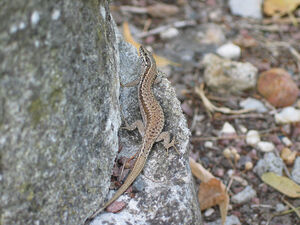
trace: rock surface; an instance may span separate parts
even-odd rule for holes
[[[121,155],[131,156],[140,146],[141,137],[136,132],[118,131],[121,124],[119,100],[128,123],[140,117],[136,95],[136,88],[130,88],[119,91],[119,76],[124,84],[137,75],[141,67],[137,59],[136,51],[122,40],[113,21],[106,1],[89,1],[75,2],[67,0],[59,3],[30,0],[29,2],[19,1],[17,9],[13,4],[6,4],[0,10],[0,18],[7,18],[1,23],[0,36],[0,183],[1,195],[0,199],[1,211],[0,225],[17,224],[82,224],[85,218],[93,212],[106,199],[115,158],[119,148],[119,135],[122,148]],[[167,157],[161,144],[156,144],[149,158],[144,171],[145,176],[141,175],[136,182],[141,189],[120,214],[103,213],[95,220],[102,224],[108,214],[112,224],[120,224],[132,221],[136,224],[166,223],[171,224],[200,224],[201,216],[186,154],[189,132],[174,91],[167,80],[163,79],[154,92],[163,106],[166,116],[166,129],[171,131],[179,142],[178,147],[183,154],[180,158],[171,148]],[[144,176],[150,177],[160,182],[154,182]]]
[[[262,14],[261,10],[262,0],[242,0],[244,1],[236,0],[230,0],[229,2],[229,6],[232,13],[232,14],[237,15],[244,17],[249,17],[253,18],[260,19],[262,18]]]

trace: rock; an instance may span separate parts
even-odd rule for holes
[[[288,147],[292,146],[292,142],[291,141],[288,137],[283,137],[282,140],[283,144]]]
[[[254,197],[256,196],[256,192],[251,186],[247,186],[246,188],[237,194],[235,195],[231,198],[232,202],[239,204],[245,203],[249,201]]]
[[[244,17],[249,17],[257,19],[261,19],[262,18],[262,14],[261,10],[262,0],[242,0],[244,1],[236,0],[230,0],[229,3],[230,11],[231,9],[232,14],[237,15]]]
[[[276,212],[281,212],[287,210],[287,207],[281,203],[277,203],[276,206]]]
[[[201,31],[197,33],[197,38],[201,44],[219,44],[223,43],[226,39],[225,35],[221,27],[222,26],[217,25],[212,23],[213,24],[209,24],[205,25],[205,29],[203,32]]]
[[[163,18],[167,18],[174,15],[178,14],[179,10],[179,9],[176,5],[172,4],[156,3],[157,4],[153,4],[147,7],[147,11],[152,17]]]
[[[260,74],[257,83],[257,89],[260,94],[270,102],[273,106],[278,107],[285,107],[294,104],[297,99],[299,92],[297,85],[293,80],[290,74],[286,71],[280,68],[274,68]]]
[[[240,106],[244,109],[249,110],[254,110],[260,113],[263,113],[268,111],[267,109],[262,102],[256,99],[249,97],[248,98],[240,102]]]
[[[300,157],[298,156],[295,161],[293,169],[291,174],[292,178],[296,183],[300,184]]]
[[[249,145],[254,146],[260,142],[260,136],[258,132],[259,131],[253,130],[249,130],[246,136],[246,143]]]
[[[280,113],[276,113],[275,115],[275,119],[276,123],[281,124],[293,123],[300,122],[300,110],[298,110],[293,107],[287,107],[283,109],[282,110]]]
[[[126,121],[131,122],[141,117],[138,105],[136,88],[120,88],[120,79],[125,83],[138,76],[142,68],[135,48],[123,41],[109,11],[108,1],[65,1],[61,4],[51,1],[26,0],[3,3],[0,11],[1,25],[7,29],[0,29],[0,171],[0,190],[1,225],[42,224],[80,224],[105,201],[109,188],[115,160],[121,143],[123,149],[117,157],[132,156],[141,145],[141,136],[136,132],[121,130],[120,104]],[[154,93],[163,107],[166,120],[165,129],[170,130],[178,142],[177,147],[183,153],[181,158],[171,148],[167,156],[160,143],[155,145],[146,163],[144,171],[133,185],[142,191],[137,192],[134,197],[124,194],[121,199],[126,199],[126,207],[118,214],[106,213],[100,214],[94,222],[102,225],[108,221],[103,218],[108,216],[110,221],[120,221],[124,224],[150,224],[154,221],[159,224],[196,224],[202,219],[186,152],[189,141],[189,131],[174,90],[164,77],[161,82],[154,87]],[[10,34],[10,26],[23,23],[29,23],[23,30],[19,29]],[[153,177],[161,182],[154,182],[144,176]],[[56,13],[51,13],[53,9],[63,12],[60,16]],[[174,212],[178,215],[175,219]]]
[[[206,148],[212,148],[213,146],[213,142],[211,141],[205,141],[204,146]]]
[[[234,134],[236,133],[235,129],[230,123],[226,122],[225,122],[220,132],[222,134]]]
[[[226,219],[226,221],[224,225],[241,225],[241,223],[238,218],[239,217],[234,216],[236,215],[230,215],[232,216],[227,216]],[[208,222],[204,224],[208,225],[218,225],[222,224],[221,219],[219,219],[213,222]]]
[[[262,141],[261,141],[257,143],[257,147],[260,151],[265,152],[270,152],[274,150],[275,148],[274,144],[270,142]]]
[[[227,59],[223,59],[213,54],[206,54],[203,59],[203,63],[205,67],[204,76],[204,80],[208,87],[221,94],[227,94],[232,93],[237,94],[243,91],[255,88],[256,83],[256,79],[257,69],[253,65],[249,63],[245,63],[235,62]]]
[[[172,27],[160,33],[160,35],[161,39],[165,40],[174,38],[179,35],[179,33],[178,29]]]
[[[241,54],[241,50],[240,47],[232,43],[227,43],[227,44],[220,46],[216,51],[217,54],[224,58],[231,59],[237,59],[239,58]]]
[[[292,151],[288,148],[287,147],[283,148],[281,152],[281,156],[282,160],[287,164],[285,165],[289,165],[289,166],[293,164],[294,164],[294,163],[297,153],[296,151]]]
[[[264,173],[269,172],[273,172],[281,176],[284,165],[284,164],[281,158],[274,156],[276,155],[272,152],[268,152],[270,153],[265,153],[264,158],[259,160],[257,164],[254,168],[253,171],[259,175],[260,176]]]
[[[211,216],[215,211],[213,208],[207,208],[209,209],[205,210],[204,216],[207,217]]]

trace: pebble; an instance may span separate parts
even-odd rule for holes
[[[254,197],[256,196],[256,192],[251,186],[247,186],[246,188],[237,194],[235,195],[231,198],[232,202],[239,204],[245,203],[249,201]]]
[[[210,208],[206,210],[204,214],[205,217],[208,217],[212,215],[215,211],[213,208]]]
[[[217,25],[212,23],[213,24],[207,24],[204,32],[201,31],[197,33],[197,38],[201,44],[219,44],[223,43],[226,39],[225,35],[221,26]]]
[[[246,136],[246,143],[249,145],[253,146],[259,143],[260,141],[260,136],[258,131],[254,130],[249,130]]]
[[[283,137],[282,140],[283,144],[288,147],[290,147],[292,144],[291,140],[287,137]]]
[[[293,107],[285,107],[280,113],[276,113],[275,115],[275,119],[276,123],[280,124],[293,123],[300,122],[300,110],[298,110]]]
[[[230,59],[224,59],[214,54],[209,53],[205,55],[202,62],[205,68],[204,75],[204,80],[207,86],[220,94],[227,94],[231,93],[234,94],[238,94],[246,90],[253,89],[256,87],[257,68],[252,65],[253,64],[248,63],[244,63],[228,60]]]
[[[231,59],[237,59],[239,58],[241,54],[241,50],[240,47],[232,43],[228,43],[219,47],[216,51],[217,54],[224,58]]]
[[[38,21],[39,23],[40,17],[39,13],[40,12],[34,11],[31,16],[31,23],[33,26],[37,25]]]
[[[160,35],[161,39],[165,40],[174,38],[179,35],[179,33],[178,29],[172,27],[167,29],[166,30],[161,32]]]
[[[283,161],[280,157],[274,156],[276,155],[272,152],[268,152],[270,153],[265,153],[264,158],[259,160],[255,167],[254,167],[253,171],[260,176],[264,173],[269,172],[273,172],[281,176],[284,165]]]
[[[257,146],[260,151],[265,152],[270,152],[274,150],[275,148],[274,144],[270,142],[262,141],[261,141],[257,143]]]
[[[276,206],[276,212],[281,212],[287,209],[287,207],[281,203],[277,203]]]
[[[226,221],[224,225],[241,225],[241,223],[238,218],[237,216],[233,215],[229,216],[227,216],[226,219]],[[211,222],[206,223],[204,224],[211,225],[218,225],[222,224],[221,219],[218,219],[218,220]]]
[[[221,130],[221,133],[224,134],[234,134],[236,133],[235,129],[230,123],[226,122],[225,122]]]
[[[254,98],[248,97],[248,98],[240,102],[240,107],[242,107],[244,109],[249,110],[251,109],[256,111],[260,113],[263,113],[268,111],[264,104],[260,101]]]
[[[244,1],[238,0],[230,0],[229,3],[230,11],[231,9],[232,14],[237,15],[244,17],[249,17],[253,18],[260,19],[262,18],[262,14],[261,10],[262,0],[242,0]]]
[[[207,148],[212,148],[213,146],[213,142],[209,141],[207,141],[204,143],[204,147]]]
[[[239,125],[239,130],[244,134],[248,131],[246,127],[243,125]]]
[[[266,71],[262,72],[259,76],[257,83],[257,89],[260,94],[271,104],[276,107],[285,107],[293,105],[296,101],[299,93],[299,88],[297,87],[297,83],[293,80],[292,76],[285,70],[280,68],[273,68]]]
[[[52,12],[51,19],[54,20],[58,20],[60,17],[60,10],[56,9]]]
[[[291,174],[292,178],[296,183],[300,184],[300,157],[298,156],[295,161],[293,169]]]

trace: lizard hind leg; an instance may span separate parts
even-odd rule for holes
[[[156,140],[156,142],[164,141],[162,143],[166,150],[166,151],[168,155],[168,149],[172,147],[174,148],[179,155],[181,155],[180,151],[178,150],[176,146],[177,143],[174,137],[170,143],[170,133],[167,131],[163,132],[162,132]]]

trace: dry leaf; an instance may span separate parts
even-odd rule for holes
[[[132,36],[130,31],[128,22],[124,22],[123,25],[123,33],[125,41],[133,45],[137,50],[138,51],[141,44],[135,41]],[[169,60],[163,57],[159,56],[158,56],[155,54],[153,54],[153,56],[155,60],[158,67],[162,67],[168,65],[180,66],[179,65],[179,64]]]
[[[149,14],[153,17],[164,18],[177,14],[179,12],[179,8],[177,6],[168,4],[159,3],[147,7],[147,10]]]
[[[272,16],[276,14],[282,15],[291,13],[293,11],[300,5],[300,0],[265,0],[264,3],[264,13],[267,15]]]
[[[199,203],[200,201],[201,210],[205,210],[206,209],[214,206],[218,204],[223,201],[224,201],[226,193],[226,191],[222,185],[221,181],[215,178],[213,178],[208,181],[209,182],[202,182],[200,185],[198,195]]]
[[[138,50],[141,45],[142,44],[137,43],[133,38],[130,31],[128,22],[124,22],[123,25],[123,34],[126,42],[130,43],[131,44]]]
[[[198,197],[200,204],[201,210],[203,210],[213,206],[218,205],[221,213],[222,220],[222,224],[225,224],[228,209],[229,201],[229,196],[226,190],[225,186],[221,181],[216,178],[200,164],[195,162],[195,160],[190,157],[189,159],[192,172],[192,174],[202,181],[202,182],[199,187]]]
[[[262,180],[266,183],[274,188],[280,192],[292,198],[299,198],[300,196],[300,186],[290,179],[286,177],[280,176],[274,173],[270,172],[268,173],[264,173],[261,177]]]

